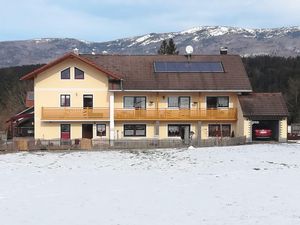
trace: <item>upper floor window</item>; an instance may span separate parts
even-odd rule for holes
[[[75,79],[84,79],[84,71],[81,70],[75,67]]]
[[[69,107],[70,105],[70,95],[66,94],[62,94],[61,96],[60,94],[60,106],[63,107]]]
[[[145,109],[146,107],[146,97],[144,96],[124,96],[124,108],[141,108]]]
[[[66,69],[62,71],[61,72],[61,79],[70,79],[70,68],[68,68]]]
[[[188,96],[180,96],[178,97],[168,97],[168,107],[171,108],[190,108],[190,97]]]
[[[214,97],[210,96],[208,97],[207,98],[207,108],[228,108],[229,106],[229,97],[227,96],[222,96]]]

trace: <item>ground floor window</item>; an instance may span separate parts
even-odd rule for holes
[[[169,124],[168,127],[168,136],[171,137],[179,137],[184,138],[184,133],[186,129],[187,126],[188,128],[189,133],[190,131],[190,125],[188,124]]]
[[[124,127],[124,135],[125,137],[144,136],[145,138],[146,134],[146,124],[125,124]]]
[[[70,124],[61,124],[61,139],[70,139]]]
[[[97,136],[102,136],[100,137],[105,136],[106,136],[106,125],[104,124],[97,124],[96,127],[97,132]]]
[[[208,125],[209,131],[209,135],[207,136],[212,137],[230,137],[231,131],[231,125],[229,124],[210,124]]]

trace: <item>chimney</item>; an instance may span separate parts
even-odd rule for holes
[[[220,55],[227,55],[228,51],[228,48],[226,47],[220,47]]]
[[[79,53],[79,49],[78,48],[74,48],[73,50],[74,54],[78,55]]]

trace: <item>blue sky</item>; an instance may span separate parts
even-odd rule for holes
[[[0,16],[0,41],[13,40],[54,37],[68,37],[91,41],[105,41],[134,36],[141,35],[152,32],[162,32],[179,31],[198,26],[213,25],[235,26],[249,28],[264,28],[288,26],[300,26],[300,0],[175,0],[169,1],[147,0],[25,0],[0,0],[1,11]]]

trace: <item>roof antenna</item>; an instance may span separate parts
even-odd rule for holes
[[[228,53],[228,47],[222,47],[224,46],[220,47],[220,55],[227,55]]]
[[[189,46],[186,46],[185,51],[186,51],[186,55],[185,55],[189,61],[191,59],[191,55],[193,52],[193,47],[191,45],[187,45]]]

